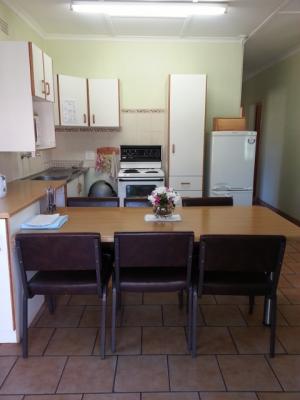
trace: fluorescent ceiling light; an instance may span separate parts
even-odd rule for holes
[[[71,1],[71,9],[76,12],[89,13],[97,13],[111,16],[122,17],[150,17],[185,18],[191,16],[216,15],[220,15],[226,13],[226,3],[198,3],[194,2],[192,3],[182,2],[142,2],[104,1]]]

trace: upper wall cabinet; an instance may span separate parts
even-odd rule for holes
[[[53,104],[44,97],[42,101],[38,96],[32,97],[32,66],[27,42],[0,41],[0,145],[0,151],[10,151],[14,152],[21,151],[32,151],[54,147],[55,145],[55,138],[53,108]],[[44,86],[41,85],[40,89],[43,90]],[[37,49],[36,53],[41,50]]]
[[[119,86],[119,80],[115,79],[88,79],[89,96],[90,116],[90,126],[101,127],[120,127]]]
[[[63,75],[58,75],[57,85],[59,105],[60,125],[65,126],[80,126],[103,127],[120,127],[120,122],[119,86],[119,79],[88,79]]]
[[[84,78],[75,77],[63,75],[58,75],[58,89],[59,97],[58,95],[59,104],[60,124],[66,126],[88,126],[88,110],[87,87],[87,80]]]
[[[31,80],[32,95],[35,97],[52,102],[54,102],[54,93],[53,76],[52,59],[40,49],[35,45],[33,43],[29,43],[30,66],[31,72]]]

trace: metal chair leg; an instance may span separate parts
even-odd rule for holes
[[[250,295],[249,298],[249,314],[253,314],[254,305],[255,301],[255,297],[252,295]]]
[[[193,290],[191,286],[188,291],[188,331],[188,350],[191,351],[192,349],[192,319],[193,301]]]
[[[116,287],[113,286],[112,291],[112,319],[111,326],[111,351],[114,353],[116,350],[116,324],[117,304],[117,292]]]
[[[194,287],[193,291],[192,310],[192,357],[196,357],[197,341],[197,336],[196,338],[197,330],[197,312],[198,298],[197,291]]]
[[[55,310],[56,306],[56,301],[55,296],[49,295],[47,295],[46,298],[46,300],[48,308],[50,314],[53,314]]]
[[[276,332],[277,312],[277,300],[276,295],[271,301],[271,323],[270,342],[270,356],[272,359],[275,355],[275,350],[276,336]]]
[[[106,287],[103,288],[102,301],[102,305],[101,324],[101,328],[100,347],[100,354],[102,359],[106,358],[105,357],[106,334],[106,310],[107,296],[107,292]]]
[[[28,357],[28,300],[24,292],[23,294],[22,306],[23,310],[23,330],[22,345],[22,349],[23,357],[26,358]]]
[[[184,298],[184,292],[182,288],[178,293],[178,298],[180,310],[181,309],[183,308]]]

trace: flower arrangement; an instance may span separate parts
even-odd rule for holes
[[[166,216],[172,214],[173,210],[180,199],[180,196],[170,187],[158,187],[152,191],[151,195],[148,196],[148,200],[150,201],[153,206],[153,210],[157,216]]]

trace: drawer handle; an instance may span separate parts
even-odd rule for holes
[[[95,114],[92,115],[93,123],[94,125],[95,123]]]
[[[46,82],[46,86],[47,90],[46,94],[47,96],[50,95],[50,86],[49,82]]]
[[[182,182],[179,184],[184,185],[189,185],[192,183],[190,182]]]
[[[46,84],[45,80],[42,80],[43,90],[42,89],[42,94],[45,94],[46,96]]]
[[[83,117],[84,123],[88,122],[87,121],[86,115],[84,112]]]
[[[175,154],[175,144],[172,144],[172,153]]]

